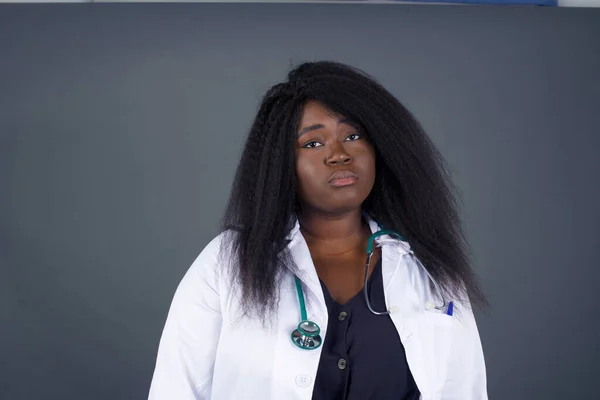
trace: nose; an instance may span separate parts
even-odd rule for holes
[[[345,165],[349,164],[352,160],[352,158],[344,148],[343,144],[335,142],[337,143],[331,145],[331,151],[326,160],[327,165]]]

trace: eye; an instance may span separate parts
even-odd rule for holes
[[[361,134],[357,133],[356,133],[349,135],[346,139],[346,141],[352,141],[360,139],[362,137]]]
[[[311,141],[302,146],[304,148],[314,148],[322,146],[322,144],[318,142],[314,141]]]

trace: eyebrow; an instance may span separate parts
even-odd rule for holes
[[[316,124],[304,128],[298,133],[298,137],[302,136],[303,135],[308,132],[324,128],[325,126],[322,124]],[[346,124],[351,126],[357,129],[357,125],[345,118],[343,118],[338,120],[338,125],[341,124]]]

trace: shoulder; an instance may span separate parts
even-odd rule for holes
[[[187,291],[186,289],[196,292],[204,286],[208,286],[216,291],[222,291],[225,280],[224,278],[230,274],[230,268],[232,264],[232,254],[230,244],[235,233],[231,231],[224,231],[212,238],[199,252],[187,270],[182,279],[179,286],[179,291]]]
[[[228,230],[220,233],[211,239],[201,250],[197,255],[190,267],[191,271],[206,269],[212,269],[218,272],[232,262],[232,250],[231,245],[237,232]]]

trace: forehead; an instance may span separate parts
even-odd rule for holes
[[[302,111],[301,124],[306,124],[311,122],[320,121],[327,119],[333,119],[337,120],[343,118],[343,116],[337,114],[332,111],[322,104],[316,101],[312,100],[307,102],[304,106]]]

